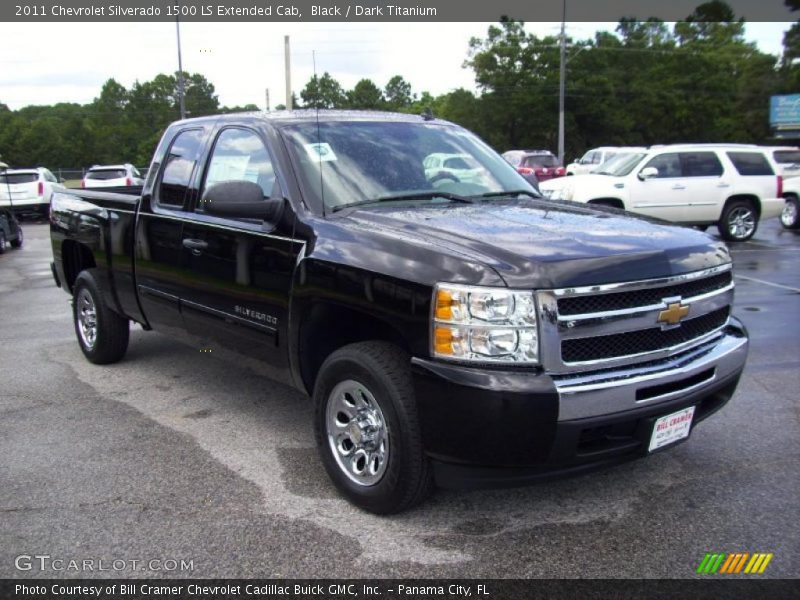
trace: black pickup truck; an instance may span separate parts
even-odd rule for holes
[[[54,279],[72,296],[76,335],[85,357],[99,365],[120,360],[127,350],[130,322],[257,357],[271,365],[277,377],[314,398],[314,428],[322,462],[337,487],[353,503],[375,513],[398,512],[423,500],[435,484],[452,487],[520,484],[557,473],[572,473],[656,452],[687,438],[693,427],[731,399],[744,365],[748,346],[746,330],[731,314],[734,285],[728,248],[703,233],[632,216],[619,211],[545,200],[495,152],[463,128],[425,115],[322,111],[214,116],[171,124],[158,146],[143,189],[56,192],[51,205],[51,223]],[[469,170],[427,168],[432,154],[462,156]]]

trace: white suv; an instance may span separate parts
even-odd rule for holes
[[[121,164],[119,165],[108,165],[106,166],[96,165],[90,168],[82,179],[81,184],[82,188],[138,186],[143,185],[144,181],[138,170],[132,164]]]
[[[18,213],[35,213],[39,216],[46,216],[49,212],[49,206],[54,190],[64,190],[65,188],[47,168],[41,168],[18,169],[9,169],[0,173],[0,207],[13,207]]]
[[[542,192],[550,198],[611,206],[674,222],[705,227],[716,223],[723,238],[732,241],[743,241],[753,237],[760,219],[780,216],[785,203],[782,193],[782,180],[777,167],[761,148],[751,145],[691,144],[652,147],[648,150],[620,154],[592,174],[551,180],[540,185]]]
[[[796,147],[781,147],[763,146],[762,148],[767,152],[779,168],[779,172],[785,179],[800,176],[800,148]]]

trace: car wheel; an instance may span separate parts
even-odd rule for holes
[[[800,204],[796,196],[786,196],[786,202],[780,217],[781,222],[784,228],[789,229],[796,229],[800,228]]]
[[[431,467],[423,449],[410,371],[408,355],[396,346],[383,342],[364,342],[345,346],[329,356],[321,367],[314,389],[316,442],[324,466],[336,487],[353,504],[376,514],[389,514],[399,512],[417,504],[428,496],[432,488]]]
[[[754,205],[750,200],[744,199],[738,199],[729,202],[724,209],[718,227],[719,232],[723,239],[730,241],[745,241],[751,238],[754,234],[757,228],[758,222],[758,217]]]
[[[23,243],[23,232],[22,228],[18,226],[17,229],[17,235],[16,239],[11,241],[10,245],[15,248],[20,248]]]
[[[129,340],[129,321],[111,310],[106,304],[91,270],[79,273],[74,286],[73,305],[73,317],[75,330],[81,350],[89,361],[96,364],[107,364],[119,361],[126,353]]]
[[[4,232],[0,230],[0,254],[4,254],[6,250],[6,237]]]
[[[444,181],[449,181],[457,183],[460,182],[459,178],[449,173],[443,172],[435,175],[428,180],[431,184]]]

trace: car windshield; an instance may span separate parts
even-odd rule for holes
[[[410,202],[448,202],[447,198],[434,193],[472,197],[522,190],[536,193],[512,166],[472,134],[451,125],[427,122],[420,119],[418,123],[406,121],[346,121],[308,122],[291,124],[281,127],[289,150],[297,166],[304,192],[318,207],[323,201],[327,210],[395,197]],[[439,168],[439,161],[430,159],[432,154],[445,159],[445,164]],[[458,158],[457,164],[450,166],[446,160]]]
[[[86,178],[92,180],[107,180],[125,178],[127,174],[126,169],[99,169],[97,170],[91,170],[86,174]]]
[[[645,153],[622,153],[617,155],[601,164],[593,173],[618,177],[626,176],[639,164],[646,155]]]
[[[549,155],[532,155],[525,158],[522,164],[526,167],[542,167],[549,168],[558,166],[558,161],[555,156]]]
[[[8,173],[4,174],[0,174],[0,183],[16,184],[31,183],[38,181],[39,177],[37,173]]]

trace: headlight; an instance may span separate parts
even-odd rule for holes
[[[432,328],[431,335],[433,355],[438,358],[463,361],[537,364],[538,360],[538,334],[535,302],[533,293],[495,288],[466,286],[440,283],[434,287]]]
[[[568,184],[564,184],[563,187],[557,188],[551,197],[552,199],[563,200],[572,200],[574,195],[574,190],[573,186]]]

